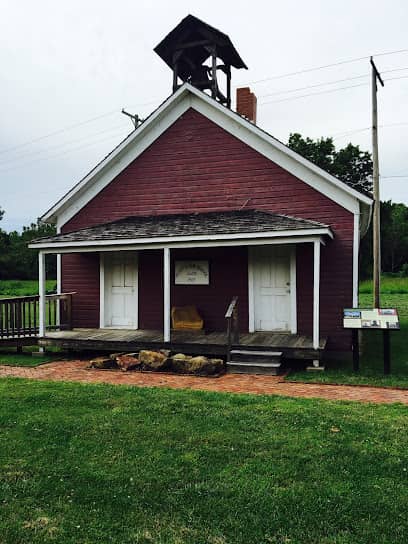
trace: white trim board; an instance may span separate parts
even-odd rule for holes
[[[76,247],[68,246],[64,248],[48,248],[40,250],[45,254],[53,254],[58,253],[62,254],[73,253],[124,251],[128,251],[152,249],[163,249],[164,247],[175,248],[217,247],[242,246],[252,246],[278,244],[294,244],[318,241],[325,246],[325,242],[322,236],[316,235],[317,236],[293,237],[254,239],[218,240],[211,241],[205,240],[203,241],[179,242],[164,244],[135,244],[131,243],[119,246],[115,245],[96,246],[88,245]]]
[[[290,249],[290,278],[291,300],[291,334],[297,334],[297,266],[296,262],[297,257],[296,252],[296,246],[292,246]]]
[[[373,200],[343,183],[298,154],[256,126],[199,90],[186,83],[158,108],[152,115],[93,170],[42,216],[42,220],[48,222],[56,222],[60,228],[91,200],[178,119],[186,111],[191,107],[263,155],[343,207],[354,213],[358,212],[359,202],[371,206]]]
[[[100,322],[99,326],[101,329],[105,327],[105,257],[104,253],[100,253],[100,279],[99,283],[100,289],[100,294],[99,298],[100,298],[99,304],[100,312]]]
[[[360,214],[354,214],[353,244],[353,292],[352,297],[353,303],[353,307],[357,308],[358,304],[358,293],[359,271],[359,258],[360,236]]]

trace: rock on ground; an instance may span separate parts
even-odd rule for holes
[[[224,369],[224,364],[222,359],[209,358],[202,356],[193,357],[182,354],[177,354],[172,357],[172,369],[176,372],[181,373],[201,375],[213,375],[222,373]]]
[[[145,350],[141,350],[139,353],[139,359],[142,366],[143,370],[153,371],[157,371],[164,370],[168,367],[168,358],[166,354],[160,352]]]
[[[123,371],[135,370],[141,368],[141,362],[138,357],[136,353],[128,354],[122,354],[117,356],[116,359],[117,366]]]
[[[90,366],[91,368],[102,369],[110,369],[115,368],[117,367],[116,362],[115,360],[110,357],[102,356],[101,357],[97,357],[91,360],[90,362]]]

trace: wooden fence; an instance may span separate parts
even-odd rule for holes
[[[33,296],[5,298],[0,299],[0,340],[13,338],[32,337],[38,336],[39,332],[39,295]],[[71,322],[72,316],[72,293],[65,293],[61,294],[46,295],[45,308],[45,322],[46,330],[68,330],[72,328]]]

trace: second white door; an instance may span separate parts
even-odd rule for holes
[[[257,248],[253,248],[252,255],[253,279],[254,309],[254,320],[255,330],[260,331],[289,331],[291,328],[291,306],[290,265],[291,257],[289,248],[285,247],[267,246]]]

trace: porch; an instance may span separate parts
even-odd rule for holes
[[[206,334],[201,332],[172,331],[170,341],[164,341],[163,331],[153,330],[139,330],[84,328],[77,328],[72,330],[56,331],[47,331],[44,337],[38,339],[39,345],[44,347],[51,346],[58,346],[64,349],[78,350],[117,351],[137,351],[141,349],[168,349],[174,352],[180,352],[197,355],[212,355],[226,357],[229,346],[228,332],[210,332]],[[312,337],[295,334],[272,332],[241,333],[231,344],[231,348],[247,348],[251,350],[270,349],[281,351],[285,359],[320,359],[325,348],[327,339],[321,337],[318,349],[314,349]]]
[[[311,221],[255,210],[160,216],[133,217],[32,242],[29,246],[39,250],[39,343],[43,346],[54,344],[65,348],[122,351],[135,351],[141,347],[155,349],[164,348],[196,354],[215,354],[229,357],[232,350],[245,347],[251,350],[273,349],[282,353],[283,357],[310,359],[318,366],[321,352],[326,346],[327,339],[320,334],[320,248],[334,237],[329,226]],[[48,332],[45,325],[45,254],[58,254],[58,291],[73,291],[73,331]],[[196,306],[204,323],[204,330],[200,332],[185,332],[173,330],[172,315],[173,307]],[[240,299],[240,314],[238,319],[236,300]]]

